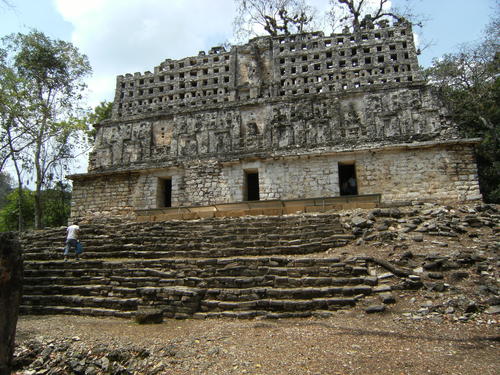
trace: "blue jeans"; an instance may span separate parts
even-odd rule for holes
[[[77,246],[77,240],[75,239],[68,239],[66,242],[66,244],[64,252],[64,256],[67,256],[70,250],[73,249],[75,250],[75,254],[76,254]],[[77,255],[78,257],[78,254]]]

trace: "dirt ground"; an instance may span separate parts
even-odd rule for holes
[[[385,314],[369,315],[359,309],[338,312],[331,318],[286,319],[280,320],[239,320],[225,319],[191,320],[168,320],[159,325],[139,325],[125,319],[66,316],[21,316],[18,325],[17,343],[40,337],[55,342],[71,337],[74,346],[95,351],[100,347],[121,349],[148,350],[150,354],[147,360],[155,362],[162,374],[181,375],[210,374],[214,375],[233,374],[271,375],[294,374],[337,375],[358,374],[374,375],[378,374],[419,375],[471,374],[496,375],[500,369],[500,338],[498,325],[493,321],[452,322],[446,320],[410,320],[401,318],[405,308],[405,304],[399,304]]]

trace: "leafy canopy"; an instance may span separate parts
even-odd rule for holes
[[[449,109],[453,119],[459,126],[465,137],[476,137],[483,138],[476,151],[478,164],[480,188],[486,202],[500,203],[500,68],[500,62],[499,43],[500,37],[499,18],[498,16],[490,22],[483,36],[482,42],[470,45],[463,45],[458,52],[446,55],[439,59],[435,59],[431,68],[425,71],[427,77]]]

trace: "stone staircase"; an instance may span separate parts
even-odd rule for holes
[[[352,238],[342,230],[337,216],[324,214],[263,217],[252,217],[106,225],[82,225],[81,240],[86,251],[79,262],[62,260],[65,228],[51,229],[26,233],[21,238],[25,260],[25,285],[21,312],[25,314],[51,314],[56,313],[103,316],[130,317],[145,308],[161,309],[166,317],[181,318],[198,317],[293,317],[320,314],[354,306],[358,300],[377,291],[378,279],[374,272],[376,266],[367,258],[344,259],[324,253],[329,249],[345,245]]]

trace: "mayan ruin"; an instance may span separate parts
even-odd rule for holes
[[[227,52],[222,46],[179,60],[165,60],[151,72],[118,75],[112,118],[96,126],[95,144],[89,160],[88,174],[74,175],[73,217],[88,218],[106,216],[137,217],[138,211],[160,209],[166,207],[202,206],[250,201],[292,200],[356,195],[363,196],[378,195],[381,202],[394,204],[415,201],[460,202],[481,200],[473,149],[478,139],[463,139],[423,79],[418,63],[411,25],[404,22],[391,25],[367,25],[359,32],[326,36],[321,32],[254,38],[244,45],[234,46]]]
[[[149,52],[162,54],[140,73],[124,72],[114,62],[111,71],[117,75],[113,103],[103,101],[85,119],[93,137],[86,172],[69,171],[72,189],[67,195],[64,223],[24,231],[0,233],[0,282],[5,308],[3,319],[7,346],[0,353],[0,374],[33,375],[346,375],[497,374],[499,366],[500,262],[500,206],[487,200],[491,185],[484,185],[483,135],[465,131],[455,110],[441,93],[427,68],[419,66],[419,44],[414,41],[413,19],[364,17],[339,33],[314,32],[288,33],[288,29],[228,46],[195,52],[212,44],[214,30],[195,18],[207,39],[191,52],[179,53],[171,39],[198,33],[167,22],[174,4],[184,6],[179,18],[199,17],[224,22],[222,2],[139,2],[130,12],[134,24],[119,17],[120,27],[99,28],[98,41],[104,28],[117,34],[117,46],[104,45],[106,54],[124,60],[121,48],[149,60]],[[151,20],[143,11],[158,11],[162,31],[141,50],[134,36]],[[362,1],[331,0],[329,5],[366,4]],[[130,6],[112,2],[112,16]],[[279,17],[297,21],[282,8]],[[206,12],[207,7],[217,8],[215,18]],[[191,57],[162,60],[170,55]],[[380,10],[389,0],[379,0]]]

